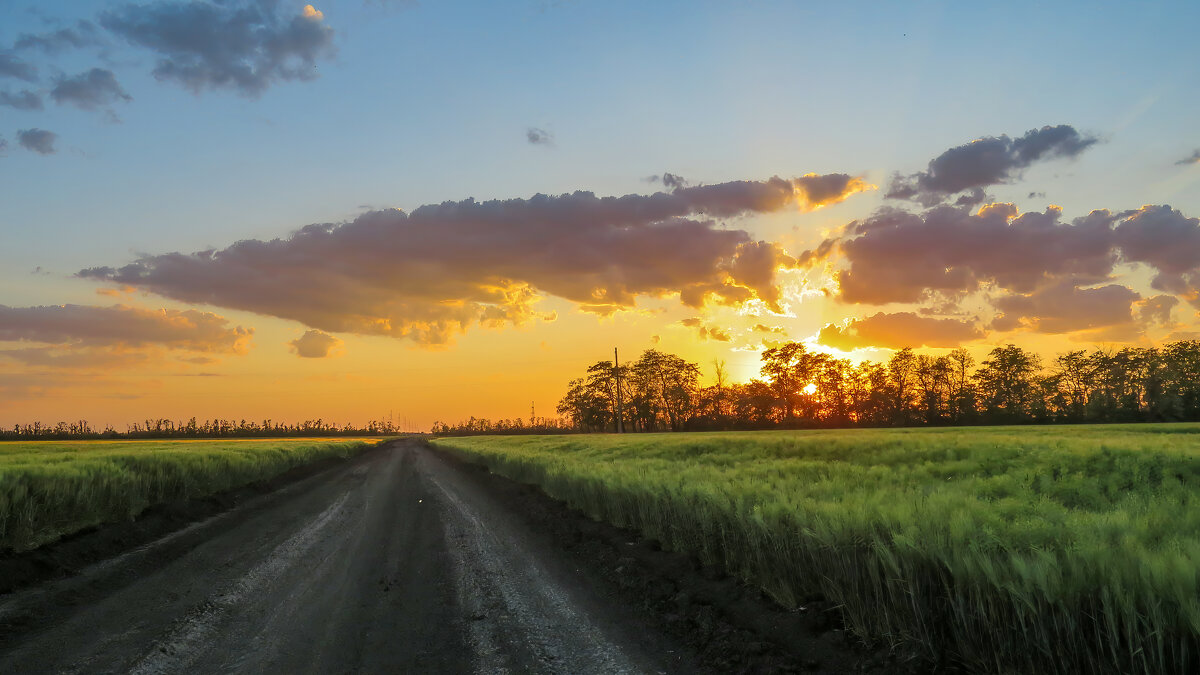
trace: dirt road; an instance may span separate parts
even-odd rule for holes
[[[646,626],[622,608],[611,606],[572,578],[573,571],[457,468],[416,443],[371,453],[68,578],[19,592],[0,601],[0,620],[7,628],[0,639],[0,672],[157,673],[208,672],[452,672],[630,672],[688,671],[692,665],[667,638],[644,634]]]
[[[0,596],[0,673],[352,673],[519,673],[904,672],[892,658],[863,650],[829,623],[834,611],[787,612],[743,585],[682,554],[667,553],[630,533],[590,520],[527,486],[520,486],[435,452],[416,440],[382,447],[167,534],[146,536],[147,543],[58,579]]]

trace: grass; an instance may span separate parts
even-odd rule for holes
[[[169,501],[205,496],[276,476],[292,468],[330,457],[349,457],[364,450],[379,440],[279,439],[247,440],[79,441],[0,442],[0,550],[28,550],[91,526],[132,518],[149,506]]]
[[[516,480],[533,483],[594,517],[637,530],[672,549],[691,552],[754,583],[789,607],[819,595],[838,603],[849,627],[865,639],[879,639],[938,658],[946,655],[973,672],[1197,672],[1200,659],[1200,425],[1183,424],[628,435],[444,438],[434,442]]]

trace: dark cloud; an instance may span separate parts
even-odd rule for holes
[[[691,317],[680,321],[679,323],[684,326],[690,328],[695,328],[700,339],[727,342],[733,340],[727,330],[714,326],[707,326],[703,324],[703,320],[698,317]]]
[[[13,78],[29,82],[33,82],[38,79],[37,70],[34,66],[13,55],[9,54],[0,53],[0,77],[6,77]]]
[[[80,20],[74,26],[38,34],[21,33],[14,44],[14,49],[21,50],[35,49],[51,54],[56,54],[68,49],[77,49],[99,45],[103,43],[96,25],[87,20]]]
[[[1186,216],[1171,207],[1151,205],[1117,214],[1102,209],[1065,223],[1057,206],[1020,215],[1012,204],[990,204],[975,212],[943,205],[918,214],[887,208],[864,220],[852,223],[838,245],[847,266],[836,274],[841,301],[874,304],[940,301],[944,307],[985,287],[1000,293],[992,302],[999,313],[990,327],[999,330],[1021,329],[1045,333],[1085,332],[1099,340],[1134,335],[1152,325],[1167,326],[1178,296],[1200,307],[1200,219]],[[1154,272],[1151,287],[1166,293],[1146,300],[1127,286],[1109,283],[1118,265],[1144,265]]]
[[[554,137],[552,133],[542,129],[533,127],[529,127],[526,131],[526,138],[528,143],[536,145],[554,146]]]
[[[0,137],[0,156],[6,156],[7,151],[8,147],[8,141],[2,137]]]
[[[830,238],[822,241],[817,248],[804,251],[798,258],[798,266],[807,268],[827,259],[837,250],[838,238]]]
[[[1187,165],[1196,164],[1200,163],[1200,149],[1196,149],[1191,155],[1180,160],[1176,162],[1176,165]]]
[[[974,322],[954,319],[924,317],[912,312],[879,313],[860,319],[852,319],[844,325],[828,324],[817,334],[819,343],[845,351],[873,347],[892,349],[900,349],[906,347],[957,347],[962,343],[982,338],[986,335]]]
[[[227,319],[209,312],[167,309],[151,310],[120,305],[112,306],[68,305],[24,307],[11,307],[0,305],[0,341],[23,341],[81,347],[135,347],[153,346],[196,352],[242,354],[247,350],[253,330],[230,326]]]
[[[1167,205],[1149,205],[1137,210],[1120,213],[1122,220],[1115,230],[1115,244],[1121,248],[1123,261],[1147,264],[1157,272],[1151,286],[1156,290],[1184,296],[1200,308],[1200,219],[1186,216]]]
[[[643,180],[650,183],[661,183],[669,190],[673,191],[688,185],[688,181],[682,177],[678,175],[667,172],[660,175],[656,174],[647,177]]]
[[[1140,301],[1136,311],[1138,320],[1145,325],[1172,326],[1171,315],[1172,311],[1179,303],[1178,298],[1170,295],[1157,295]]]
[[[1047,196],[1045,192],[1037,191],[1032,191],[1028,193],[1027,198],[1032,199],[1043,199]]]
[[[661,179],[663,185],[669,189],[674,190],[686,187],[688,183],[684,178],[678,175],[667,172],[662,174]]]
[[[17,131],[18,142],[24,148],[42,155],[54,154],[56,152],[55,143],[58,137],[56,133],[36,128],[31,129],[25,129]]]
[[[1030,294],[1005,296],[995,300],[993,304],[1001,313],[992,321],[991,328],[1002,332],[1020,328],[1038,333],[1059,334],[1123,326],[1134,323],[1133,305],[1142,298],[1138,293],[1123,285],[1111,284],[1095,288],[1079,288],[1071,279],[1064,279]]]
[[[869,189],[860,178],[855,177],[845,174],[819,174],[811,173],[798,178],[794,182],[805,195],[809,203],[818,206],[839,202],[847,194]],[[667,175],[663,175],[665,184]]]
[[[293,353],[302,358],[323,358],[330,357],[344,346],[343,340],[318,330],[308,330],[300,337],[293,340],[288,343]]]
[[[59,78],[50,93],[50,97],[58,104],[69,104],[85,110],[94,110],[115,102],[133,100],[120,85],[111,71],[99,68],[95,68],[70,78]]]
[[[1113,224],[1118,217],[1101,210],[1069,223],[1062,222],[1058,207],[1018,215],[1012,204],[991,204],[972,214],[968,209],[940,206],[920,214],[886,208],[864,220],[852,224],[848,237],[839,244],[849,266],[837,275],[842,300],[853,303],[883,304],[893,302],[919,302],[936,293],[955,295],[973,292],[986,282],[1019,292],[1030,292],[1050,279],[1066,275],[1089,281],[1101,281],[1108,276],[1119,259],[1113,247]]]
[[[27,110],[34,111],[43,109],[43,102],[41,96],[34,92],[29,90],[23,90],[18,93],[13,93],[5,91],[0,91],[0,106],[6,106],[21,110]]]
[[[131,286],[187,302],[235,308],[298,321],[323,331],[402,336],[427,344],[444,343],[471,325],[502,326],[544,317],[533,306],[542,294],[570,300],[586,311],[605,313],[635,306],[636,297],[678,294],[686,305],[698,307],[710,302],[735,304],[755,299],[778,308],[777,269],[796,265],[777,245],[754,240],[747,231],[723,227],[715,220],[809,204],[806,194],[792,181],[774,178],[685,188],[669,193],[600,198],[589,192],[481,202],[470,200],[423,206],[410,213],[394,210],[369,212],[346,224],[309,225],[286,239],[241,241],[222,250],[149,256],[121,268],[100,267],[81,271],[80,276]]]
[[[906,176],[895,176],[885,197],[897,199],[910,199],[931,207],[953,195],[967,190],[972,193],[967,202],[959,201],[960,205],[978,204],[984,200],[982,189],[988,186],[1010,182],[1019,177],[1021,171],[1036,162],[1059,158],[1074,158],[1099,139],[1082,135],[1068,124],[1031,130],[1015,140],[1006,135],[982,138],[967,144],[951,148],[929,162],[927,170]]]
[[[128,5],[100,14],[101,25],[131,43],[154,51],[159,57],[153,72],[157,79],[176,82],[197,93],[207,90],[232,89],[246,96],[258,96],[275,83],[296,80],[310,80],[316,77],[318,60],[333,54],[332,30],[322,24],[323,14],[307,4],[299,15],[288,13],[295,5],[288,3],[282,7],[278,0],[244,0],[229,2],[190,0],[183,2],[156,2],[144,5]]]

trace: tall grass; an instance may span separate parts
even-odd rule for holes
[[[1200,658],[1200,425],[1132,425],[1116,426],[884,430],[440,439],[434,442],[517,480],[531,482],[599,519],[634,528],[676,550],[694,552],[707,562],[719,564],[792,607],[819,593],[839,604],[849,627],[865,638],[887,640],[938,658],[946,655],[975,672],[1198,672]]]
[[[289,469],[329,457],[352,457],[378,440],[331,441],[327,439],[208,441],[95,441],[0,442],[0,550],[28,550],[89,526],[132,518],[152,504],[205,496],[279,475]]]

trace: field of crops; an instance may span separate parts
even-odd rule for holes
[[[256,439],[252,440],[85,441],[0,442],[0,550],[27,550],[89,526],[131,518],[153,504],[209,495],[279,475],[291,468],[330,457],[350,457],[377,443],[379,439]]]
[[[839,604],[849,627],[862,636],[950,657],[973,672],[1198,672],[1200,662],[1200,425],[1175,424],[679,434],[443,438],[434,443],[517,480],[528,482],[600,519],[636,529],[672,549],[692,552],[761,587],[784,604],[795,606],[819,595]]]

